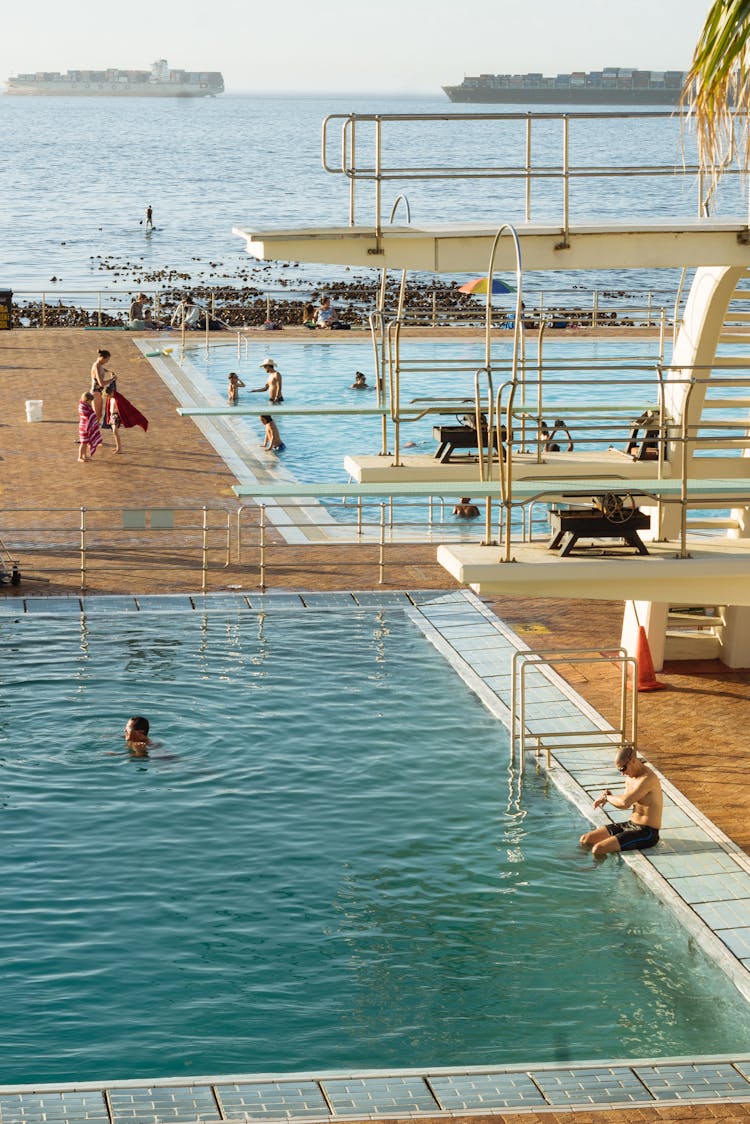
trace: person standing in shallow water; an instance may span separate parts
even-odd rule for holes
[[[280,371],[276,367],[275,361],[268,356],[259,366],[266,372],[267,381],[263,386],[255,388],[251,388],[250,393],[257,393],[268,392],[269,400],[272,404],[279,404],[284,401],[282,393],[282,376]]]
[[[658,844],[662,816],[663,798],[660,780],[652,769],[639,759],[633,745],[625,742],[616,755],[615,764],[618,770],[625,778],[625,789],[623,795],[617,797],[607,787],[594,802],[594,808],[600,808],[608,804],[617,809],[633,809],[629,821],[608,824],[586,833],[580,837],[580,845],[591,849],[595,857],[603,857],[608,854],[631,849],[647,849]]]
[[[154,229],[153,218],[153,213],[152,206],[148,205],[146,209],[146,214],[145,229]]]
[[[227,391],[228,401],[230,405],[236,405],[239,398],[239,388],[243,388],[246,384],[240,379],[236,372],[230,372],[228,376],[228,387]]]

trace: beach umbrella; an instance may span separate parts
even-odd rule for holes
[[[486,275],[478,278],[474,279],[459,287],[459,291],[468,294],[487,294],[488,282]],[[492,294],[501,294],[515,291],[513,286],[499,278],[492,277]]]

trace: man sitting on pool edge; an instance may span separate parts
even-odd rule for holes
[[[603,857],[610,853],[634,849],[646,849],[658,844],[662,815],[663,799],[660,780],[651,768],[639,759],[633,745],[625,742],[616,755],[615,764],[619,772],[625,776],[625,790],[622,796],[614,796],[608,788],[594,801],[594,807],[599,808],[608,803],[613,807],[621,809],[633,808],[630,821],[608,824],[581,835],[580,842],[583,847],[591,847],[594,857]]]

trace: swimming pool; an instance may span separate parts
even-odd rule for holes
[[[365,372],[371,388],[375,381],[373,353],[369,338],[325,341],[316,335],[309,341],[252,340],[240,359],[235,346],[190,347],[184,364],[207,382],[221,404],[226,401],[227,372],[235,369],[249,388],[240,392],[240,405],[257,405],[259,412],[272,412],[266,394],[250,394],[248,389],[265,384],[265,376],[258,364],[270,352],[283,374],[285,406],[304,405],[375,406],[375,390],[363,391],[350,388],[357,370]],[[286,446],[278,461],[302,482],[346,480],[342,461],[346,453],[377,454],[381,447],[381,419],[376,417],[328,416],[301,417],[287,416],[279,419],[279,427]],[[484,347],[481,341],[464,340],[451,342],[410,338],[401,348],[410,366],[424,363],[425,371],[410,371],[402,377],[401,403],[417,398],[474,397],[474,372],[484,364]],[[561,402],[584,404],[591,396],[591,387],[570,389],[551,382],[582,377],[581,359],[585,355],[600,363],[607,358],[625,365],[636,352],[645,364],[655,364],[659,341],[642,338],[633,342],[602,338],[573,341],[553,340],[544,346],[545,361],[563,365],[563,370],[550,376],[551,383],[544,400],[550,423]],[[635,418],[654,399],[656,378],[652,369],[617,373],[617,385],[600,394],[626,405],[630,396]],[[428,416],[401,428],[402,452],[433,453],[438,445],[431,433],[435,418]],[[263,441],[263,427],[256,418],[243,418],[236,420],[246,428],[250,443],[257,446]],[[494,362],[511,364],[511,339],[493,343]],[[460,371],[440,369],[449,358],[464,369]],[[495,373],[495,389],[504,376]],[[443,424],[456,420],[444,416]]]
[[[543,778],[527,775],[520,801],[504,731],[399,608],[300,610],[118,613],[102,598],[86,615],[1,617],[5,683],[0,725],[5,845],[0,861],[0,895],[6,950],[0,1011],[0,1080],[5,1083],[366,1067],[502,1064],[516,1060],[722,1053],[744,1046],[750,1025],[747,1005],[621,862],[595,863],[575,845],[584,822]],[[126,717],[139,711],[151,717],[158,746],[146,760],[124,754],[121,733]]]

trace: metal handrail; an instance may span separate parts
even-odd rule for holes
[[[515,764],[515,754],[518,747],[520,772],[525,772],[526,741],[528,736],[535,738],[538,751],[544,738],[547,755],[547,767],[550,768],[550,741],[556,738],[565,740],[565,747],[569,748],[578,742],[582,747],[592,748],[592,733],[590,729],[552,733],[547,736],[526,732],[526,673],[529,668],[538,670],[548,678],[555,663],[585,664],[589,665],[619,663],[621,668],[620,691],[620,712],[618,728],[602,729],[598,731],[606,743],[616,749],[628,742],[635,747],[637,738],[637,661],[623,646],[605,656],[596,648],[549,649],[518,651],[513,654],[511,672],[511,735],[510,739],[511,765]],[[627,727],[628,708],[627,701],[629,673],[631,682],[630,733]]]
[[[329,114],[323,120],[321,138],[322,166],[329,174],[344,174],[349,180],[349,225],[355,225],[356,209],[355,182],[364,181],[375,184],[375,210],[374,225],[377,240],[382,232],[381,200],[383,183],[391,180],[480,179],[512,179],[522,181],[524,188],[526,222],[531,221],[531,185],[534,180],[560,180],[563,187],[562,214],[563,247],[567,244],[570,215],[570,186],[572,181],[588,178],[651,177],[675,177],[695,179],[697,186],[697,217],[707,218],[708,204],[703,191],[704,184],[699,161],[668,164],[572,164],[570,160],[570,131],[575,122],[597,120],[618,120],[676,119],[673,111],[646,111],[642,112],[546,112],[399,114]],[[423,121],[433,129],[438,123],[453,124],[460,122],[480,123],[485,131],[496,125],[524,121],[526,132],[524,158],[516,165],[383,165],[383,133],[385,127]],[[562,149],[559,163],[532,166],[532,127],[536,122],[560,121],[562,125]],[[369,162],[359,166],[356,139],[358,125],[371,124],[374,128],[374,143]],[[335,122],[341,124],[341,156],[338,165],[329,159],[329,134]],[[745,170],[737,163],[724,171],[730,175],[743,175]],[[746,225],[747,215],[742,214],[742,223]]]

